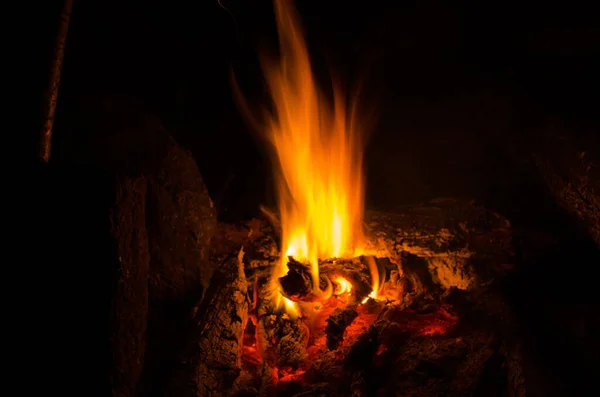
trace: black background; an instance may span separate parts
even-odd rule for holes
[[[331,64],[342,81],[351,86],[361,79],[367,81],[362,99],[367,108],[377,110],[377,124],[367,154],[369,206],[386,207],[444,196],[469,197],[494,201],[499,190],[508,191],[502,180],[514,179],[509,166],[504,163],[503,144],[525,135],[524,131],[558,123],[572,125],[574,133],[586,133],[597,125],[598,84],[595,79],[600,43],[593,6],[547,4],[543,2],[448,2],[436,1],[370,2],[316,1],[303,0],[297,3],[318,75],[326,82],[324,65]],[[232,98],[229,73],[232,69],[250,101],[259,104],[264,98],[257,54],[260,49],[276,51],[277,45],[271,1],[223,1],[224,10],[216,0],[199,2],[163,1],[133,2],[75,2],[67,45],[54,140],[61,142],[60,126],[81,98],[103,95],[124,95],[139,99],[152,114],[157,115],[178,141],[194,153],[211,192],[220,203],[223,216],[233,208],[242,216],[251,216],[260,202],[269,202],[268,162],[238,112]],[[48,28],[38,32],[50,45],[53,41],[53,13],[44,13]]]

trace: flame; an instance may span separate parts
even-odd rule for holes
[[[337,287],[334,292],[333,294],[336,295],[340,295],[344,294],[349,293],[352,291],[352,284],[347,280],[342,277],[337,277],[334,281],[337,285]]]
[[[300,315],[298,305],[297,307],[296,303],[285,297],[280,295],[283,301],[284,306],[290,318],[294,319],[298,317]]]
[[[274,165],[279,172],[276,176],[276,188],[282,236],[282,258],[273,275],[274,280],[286,274],[288,257],[310,264],[313,287],[319,294],[319,274],[318,259],[360,256],[363,239],[362,223],[363,213],[363,135],[357,131],[354,113],[347,105],[347,98],[339,86],[333,84],[333,100],[329,99],[318,86],[313,74],[307,48],[300,25],[290,0],[274,0],[276,19],[280,45],[280,58],[276,59],[261,57],[263,68],[273,105],[273,111],[267,111],[264,128],[268,141],[272,144]],[[296,307],[280,299],[275,299],[287,307]]]
[[[332,108],[315,82],[306,45],[298,22],[290,1],[275,0],[275,6],[281,53],[279,63],[264,58],[266,78],[275,108],[275,114],[268,119],[267,132],[274,147],[280,174],[276,184],[282,232],[282,243],[285,253],[281,268],[282,273],[288,272],[285,265],[288,256],[310,263],[314,286],[319,286],[318,258],[353,256],[362,237],[363,196],[362,157],[362,148],[360,136],[352,127],[352,119],[346,115],[346,100],[339,88],[334,87],[334,99]]]
[[[371,276],[372,290],[370,294],[362,300],[361,304],[365,304],[369,298],[376,299],[378,298],[378,293],[380,288],[380,284],[379,269],[376,261],[373,256],[367,256],[365,257]]]

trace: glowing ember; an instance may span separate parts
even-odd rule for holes
[[[296,260],[310,264],[315,294],[320,294],[318,258],[330,258],[353,257],[360,255],[363,238],[362,228],[363,206],[363,136],[357,131],[354,111],[347,110],[347,98],[339,86],[333,86],[333,102],[328,98],[318,86],[313,75],[307,47],[291,1],[274,0],[280,44],[280,60],[262,57],[263,69],[274,106],[274,112],[266,111],[266,122],[263,128],[274,150],[273,160],[277,171],[276,186],[282,235],[282,260],[275,270],[273,281],[287,273],[287,259],[290,255]],[[275,303],[296,314],[298,310],[295,304],[276,295]]]

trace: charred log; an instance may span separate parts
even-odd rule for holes
[[[374,254],[381,272],[385,271],[384,281],[390,281],[392,271],[397,271],[402,280],[405,272],[412,273],[412,269],[404,269],[403,258],[409,254],[421,259],[434,284],[446,288],[454,287],[468,289],[503,275],[514,266],[514,254],[510,222],[504,217],[486,209],[475,202],[450,199],[437,199],[423,205],[400,207],[393,212],[367,211],[365,223],[369,243],[368,250]],[[243,226],[224,225],[215,244],[222,247],[243,245],[247,252],[248,274],[266,276],[278,258],[278,250],[274,239],[268,236],[274,232],[267,222],[256,219]],[[319,268],[323,275],[338,275],[352,281],[355,288],[364,288],[370,291],[371,283],[369,267],[363,259],[329,259],[320,261]],[[417,276],[423,281],[428,277]]]
[[[452,199],[438,199],[422,205],[398,208],[394,213],[368,212],[366,224],[372,247],[379,257],[399,258],[408,253],[425,260],[429,272],[434,283],[444,288],[456,287],[462,289],[468,289],[486,282],[498,276],[502,276],[514,261],[510,223],[507,219],[486,209],[474,202],[465,202]]]
[[[273,292],[270,288],[270,283],[263,283],[257,295],[266,299],[259,300],[256,315],[256,347],[261,360],[256,371],[256,375],[259,380],[257,387],[257,394],[261,396],[277,396],[278,385],[281,378],[285,378],[289,373],[299,369],[307,360],[307,347],[310,335],[308,328],[303,322],[296,319],[291,319],[288,315],[273,311],[273,302],[268,298],[273,297]],[[250,382],[246,380],[239,381],[234,388],[234,395],[239,396],[244,395],[242,391],[250,389]]]
[[[311,274],[309,266],[297,261],[292,257],[289,257],[287,265],[289,269],[288,273],[284,276],[278,279],[282,288],[281,293],[290,300],[297,302],[313,302],[319,299],[319,291],[323,291],[330,287],[330,283],[327,279],[320,277],[318,289],[313,286],[313,278]]]
[[[287,274],[279,279],[279,282],[282,288],[282,294],[292,301],[313,301],[317,298],[313,294],[313,290],[312,279],[309,267],[301,263],[296,261],[291,257],[289,258],[288,266],[289,270]]]
[[[194,316],[194,327],[191,332],[193,336],[192,341],[186,350],[182,358],[181,365],[167,391],[167,395],[187,397],[198,396],[224,396],[230,390],[241,370],[242,339],[247,319],[248,304],[247,285],[243,269],[243,250],[239,255],[230,259],[217,269],[213,277],[209,288]]]
[[[353,292],[357,300],[361,300],[371,293],[373,284],[369,267],[366,261],[372,259],[378,262],[377,258],[366,259],[367,257],[363,256],[351,259],[331,259],[320,262],[319,266],[321,274],[328,276],[331,279],[335,279],[336,276],[340,276],[349,281],[353,287]]]

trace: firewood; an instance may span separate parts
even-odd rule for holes
[[[433,283],[443,288],[456,287],[462,289],[469,289],[506,273],[507,264],[515,263],[510,222],[502,216],[486,209],[475,202],[446,199],[438,199],[421,205],[400,207],[389,213],[374,211],[367,211],[365,223],[371,251],[375,251],[376,256],[396,259],[408,253],[424,260]]]
[[[166,394],[170,396],[222,396],[227,394],[241,370],[242,339],[247,319],[248,303],[246,278],[243,269],[243,249],[237,256],[229,259],[218,268],[213,277],[209,288],[194,317],[193,338],[182,359],[182,366],[174,378],[170,388]]]
[[[63,4],[56,40],[56,44],[52,56],[49,85],[44,100],[44,116],[43,125],[40,136],[40,148],[39,152],[41,160],[47,163],[50,159],[52,140],[52,131],[56,108],[65,48],[70,21],[73,5],[73,0],[65,0]]]

